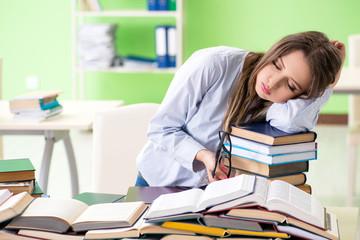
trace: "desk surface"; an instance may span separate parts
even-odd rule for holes
[[[9,101],[0,101],[0,130],[72,130],[70,129],[86,130],[91,129],[93,121],[94,113],[99,111],[111,109],[123,105],[123,101],[119,100],[117,101],[63,101],[59,102],[63,105],[63,111],[60,115],[50,119],[37,123],[22,123],[12,122],[13,115],[9,109]]]

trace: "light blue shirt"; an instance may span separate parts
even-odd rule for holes
[[[157,113],[150,122],[148,134],[149,140],[137,158],[137,166],[142,175],[151,186],[199,186],[207,183],[207,173],[204,165],[198,161],[194,160],[195,156],[200,150],[205,149],[215,152],[219,141],[218,133],[222,128],[222,121],[229,101],[241,72],[245,58],[249,52],[241,49],[229,47],[215,47],[200,50],[194,53],[177,72]],[[318,101],[290,100],[295,103],[273,104],[268,111],[267,118],[270,123],[278,127],[286,126],[282,130],[294,131],[312,126],[316,123],[318,112],[328,98]],[[298,112],[304,116],[305,111],[307,117],[297,117]],[[308,116],[308,111],[315,116]]]

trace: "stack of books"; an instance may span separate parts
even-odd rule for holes
[[[306,183],[306,177],[305,173],[309,168],[309,160],[317,160],[317,152],[316,133],[312,131],[297,133],[287,133],[273,127],[268,123],[250,123],[237,126],[232,126],[230,140],[232,147],[231,158],[232,168],[235,172],[235,175],[244,174],[252,174],[265,177],[269,180],[283,180],[311,194],[311,186]],[[224,165],[229,165],[227,161]],[[229,146],[229,142],[225,144]]]
[[[17,194],[22,192],[26,192],[34,197],[40,197],[43,193],[37,182],[35,178],[35,169],[31,162],[27,157],[23,159],[18,159],[0,160],[0,189],[6,189],[12,193]]]
[[[211,183],[204,189],[193,189],[162,195],[154,200],[144,218],[147,223],[160,223],[163,228],[177,230],[209,237],[241,237],[267,239],[282,238],[325,239],[337,240],[339,237],[336,214],[328,213],[317,198],[284,181],[276,180],[269,182],[264,177],[243,174],[235,177]]]
[[[62,112],[63,106],[58,102],[57,98],[61,91],[37,91],[31,92],[12,98],[9,102],[10,111],[14,114],[13,121],[16,122],[38,122],[54,117],[58,115]]]

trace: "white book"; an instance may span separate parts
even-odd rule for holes
[[[147,219],[156,218],[187,213],[193,213],[202,211],[212,206],[242,197],[253,192],[255,181],[255,176],[247,175],[243,174],[235,177],[210,183],[205,190],[199,189],[192,189],[176,193],[164,194],[154,200],[145,218]]]
[[[285,214],[303,221],[322,229],[326,228],[325,220],[326,212],[320,201],[316,197],[305,192],[290,184],[280,180],[276,180],[268,182],[266,178],[257,176],[254,191],[252,194],[221,204],[219,204],[209,209],[208,212],[212,212],[224,210],[236,207],[247,206],[260,206],[270,211],[273,211]]]
[[[242,148],[255,151],[256,152],[268,155],[282,154],[298,152],[314,151],[317,150],[317,142],[309,142],[293,144],[279,145],[269,145],[257,142],[242,138],[231,135],[230,134],[230,139],[233,147]]]
[[[317,151],[298,152],[292,153],[283,154],[269,155],[264,154],[243,148],[242,148],[234,146],[233,145],[231,154],[240,157],[264,163],[270,165],[282,164],[301,161],[306,161],[313,160],[317,159]]]

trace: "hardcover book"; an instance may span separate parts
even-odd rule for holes
[[[248,159],[235,156],[231,157],[232,164],[232,168],[263,176],[268,177],[276,177],[303,172],[307,172],[309,167],[309,161],[304,161],[274,165],[270,165]],[[226,161],[224,166],[230,166]]]
[[[315,132],[311,131],[295,133],[288,133],[271,126],[269,123],[265,122],[266,123],[249,123],[241,124],[237,126],[231,126],[231,134],[236,136],[254,141],[259,142],[270,145],[278,145],[299,143],[316,141],[315,140],[317,136]]]
[[[266,178],[260,177],[256,177],[256,181],[254,191],[252,194],[220,204],[208,209],[207,213],[217,212],[240,207],[258,206],[266,209],[270,211],[273,211],[288,215],[315,226],[319,228],[325,229],[326,227],[325,221],[326,211],[319,200],[315,197],[303,191],[292,185],[282,181],[276,180],[269,183]],[[295,201],[292,199],[300,199],[302,200]]]
[[[202,211],[212,206],[248,195],[253,192],[256,177],[248,175],[242,175],[220,181],[213,182],[208,185],[205,190],[199,189],[191,189],[176,193],[164,194],[154,200],[145,218],[147,219],[156,218],[186,213],[194,213]]]
[[[12,196],[5,201],[1,206],[0,204],[0,222],[4,222],[18,215],[25,210],[26,207],[32,202],[34,198],[30,196],[27,192],[23,192]]]
[[[95,204],[90,206],[76,199],[63,199],[41,198],[36,198],[26,209],[21,215],[13,219],[6,227],[9,229],[27,229],[49,231],[64,233],[68,231],[70,227],[76,232],[86,231],[92,229],[96,229],[122,227],[127,227],[133,225],[146,208],[145,204],[143,202],[121,203],[111,203]]]
[[[238,148],[242,148],[266,155],[287,154],[287,153],[302,152],[313,151],[317,150],[317,142],[296,143],[292,144],[278,145],[269,145],[239,137],[232,135],[230,135],[230,139],[233,147]],[[225,145],[229,145],[227,142]]]
[[[21,181],[31,180],[35,179],[35,169],[31,162],[28,158],[23,159],[0,160],[0,182],[4,182]]]

